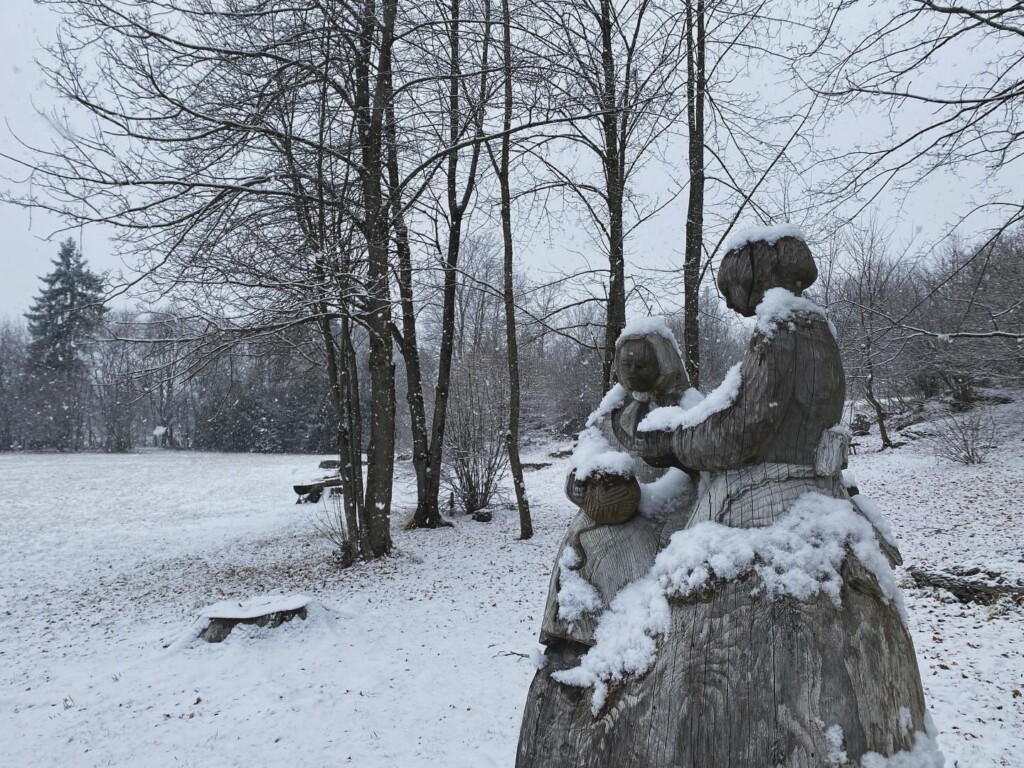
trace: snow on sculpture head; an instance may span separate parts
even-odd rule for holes
[[[807,245],[802,239],[791,234],[785,234],[775,239],[769,237],[741,241],[726,253],[719,268],[717,280],[718,287],[730,308],[747,317],[752,316],[768,289],[781,287],[798,295],[817,280],[817,269],[812,255]]]

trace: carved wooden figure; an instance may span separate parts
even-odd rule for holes
[[[549,646],[591,644],[597,618],[620,588],[647,572],[661,546],[663,534],[672,517],[676,528],[692,508],[694,496],[690,477],[676,469],[668,477],[666,468],[649,465],[637,456],[636,426],[654,406],[674,406],[689,392],[680,352],[664,321],[636,331],[627,326],[616,345],[615,368],[619,383],[609,394],[610,404],[594,413],[581,441],[606,441],[608,450],[618,453],[624,463],[617,474],[598,467],[581,480],[575,468],[566,479],[566,494],[581,510],[570,524],[555,562],[565,563],[567,555],[574,565],[554,568],[541,631],[542,641]],[[577,574],[596,591],[595,603],[601,606],[578,616],[558,603],[566,568]],[[660,481],[667,498],[651,501],[641,515],[641,487]]]
[[[930,728],[913,646],[900,612],[900,595],[879,544],[881,533],[850,500],[841,478],[849,434],[839,425],[846,388],[837,345],[824,312],[800,295],[818,276],[811,254],[801,239],[786,236],[746,243],[725,255],[717,283],[730,308],[758,320],[745,356],[719,388],[695,407],[659,407],[680,393],[649,403],[642,397],[613,398],[599,414],[622,446],[639,454],[638,466],[675,468],[704,473],[699,498],[681,497],[657,521],[638,515],[623,525],[599,526],[580,538],[588,556],[583,570],[572,569],[579,559],[565,553],[576,531],[591,522],[582,514],[575,520],[557,562],[541,635],[547,665],[536,673],[526,704],[517,755],[517,768],[819,768],[825,766],[883,766],[895,754],[917,768],[942,765]],[[579,466],[568,482],[569,497],[581,504]],[[601,600],[587,599],[589,585]]]

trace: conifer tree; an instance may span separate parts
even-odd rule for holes
[[[84,447],[86,437],[85,420],[89,390],[88,369],[83,344],[98,329],[105,311],[102,298],[103,278],[89,270],[73,240],[69,238],[62,243],[52,271],[42,278],[43,287],[27,315],[29,335],[25,400],[29,405],[30,429],[25,441],[27,448],[78,450]]]

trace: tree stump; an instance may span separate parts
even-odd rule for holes
[[[208,607],[202,611],[201,618],[208,620],[208,625],[199,632],[198,638],[209,643],[219,643],[225,640],[234,628],[240,624],[273,628],[297,618],[304,621],[307,617],[307,609],[313,599],[303,595],[291,595],[289,596],[261,597],[244,601],[225,601]]]

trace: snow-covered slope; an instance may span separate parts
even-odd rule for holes
[[[530,662],[556,547],[573,511],[561,491],[568,460],[546,458],[547,447],[524,459],[553,464],[527,475],[537,534],[530,542],[518,542],[516,512],[499,508],[491,525],[458,518],[453,529],[410,533],[395,525],[396,557],[338,572],[327,547],[314,533],[315,505],[296,506],[290,485],[315,471],[318,457],[226,455],[147,452],[125,456],[0,455],[0,766],[307,766],[414,767],[512,766],[522,704],[533,672]],[[1003,448],[985,466],[968,468],[930,457],[920,442],[879,455],[865,439],[851,466],[862,488],[889,516],[908,565],[993,565],[1024,570],[1024,514],[1019,499],[1024,481],[1024,407],[1001,406]],[[975,767],[1024,765],[1024,698],[1013,698],[1024,686],[1024,625],[1019,608],[964,606],[936,592],[906,586],[907,603],[926,688],[949,766]],[[205,606],[219,601],[282,593],[308,594],[326,609],[273,630],[240,627],[221,645],[179,641]],[[414,478],[403,468],[397,491],[399,509],[411,510]]]

